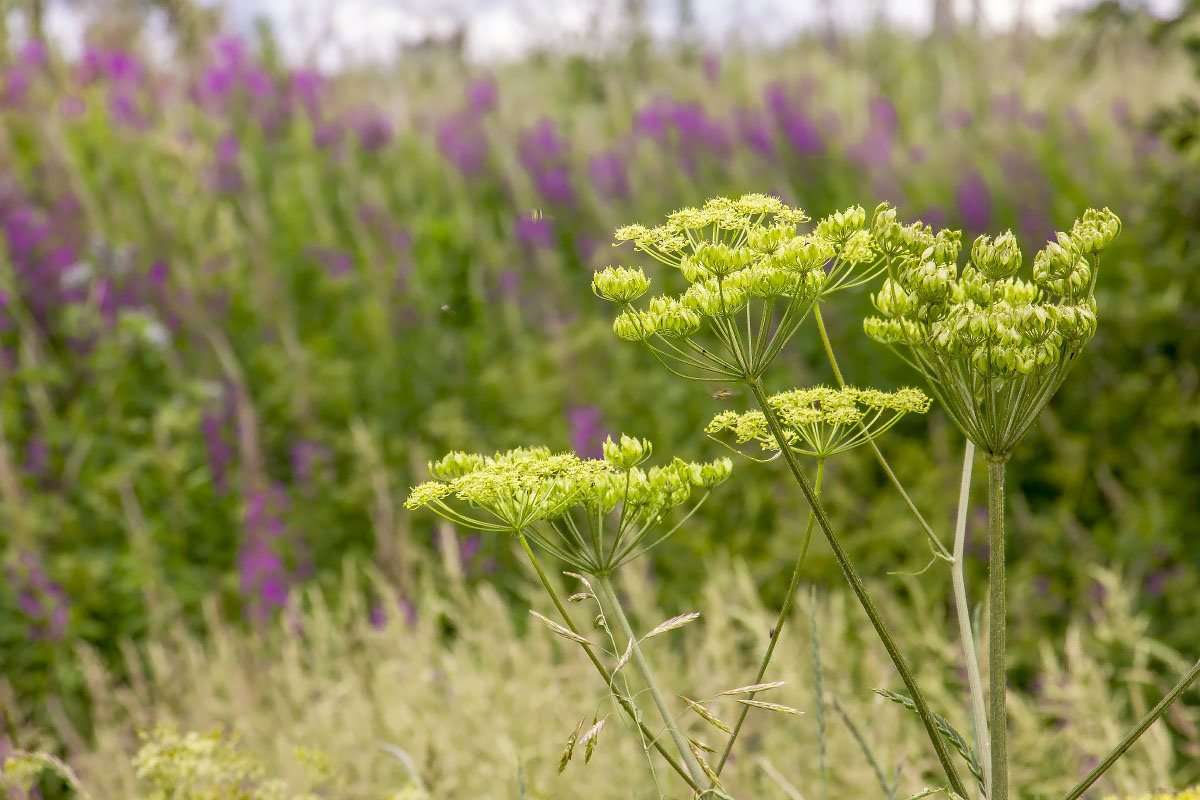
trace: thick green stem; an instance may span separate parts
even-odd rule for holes
[[[769,642],[752,684],[762,683],[784,624],[791,612],[800,577],[810,544],[815,520],[815,516],[811,511],[802,544],[800,555],[796,561],[787,591],[775,625],[770,634]],[[750,706],[742,704],[741,710],[717,765],[715,769],[716,774],[720,775],[727,761],[747,716]],[[824,459],[819,459],[814,487],[816,494],[820,494],[824,468]],[[753,699],[756,693],[750,693],[747,699]]]
[[[672,756],[655,736],[641,721],[637,711],[626,697],[613,691],[613,695],[630,718],[639,728],[645,740],[652,742],[654,747],[666,761],[685,781],[693,790],[698,791],[700,787],[693,780],[686,769]],[[560,615],[569,629],[578,635],[583,636],[574,623],[535,556],[524,534],[518,534],[518,538],[524,550]],[[591,661],[608,686],[612,686],[613,676],[600,661],[590,645],[581,645]]]
[[[988,729],[986,704],[965,582],[964,568],[966,529],[973,461],[975,449],[973,442],[966,440],[956,521],[953,556],[951,571],[953,593],[969,686],[975,730],[975,738],[984,777],[984,787],[990,786],[991,778],[990,743]]]
[[[666,701],[657,684],[653,672],[640,647],[636,636],[621,606],[610,578],[606,575],[596,577],[608,605],[631,649],[632,659],[640,674],[667,728],[692,779],[693,785],[709,787],[711,783],[692,750],[689,742],[680,730]]]
[[[1006,646],[1006,578],[1004,518],[1005,458],[988,455],[989,490],[989,728],[991,748],[991,779],[988,794],[989,800],[1008,800]]]
[[[785,433],[768,399],[760,379],[756,378],[749,384],[786,462],[806,499],[846,579],[877,633],[911,697],[952,789],[965,799],[968,794],[955,766],[946,744],[939,733],[932,713],[905,658],[899,649],[886,623],[876,609],[866,588],[835,533],[825,510],[795,454],[788,446]]]
[[[1076,800],[1102,776],[1167,710],[1200,675],[1200,659],[1183,676],[1175,686],[1104,759],[1064,796],[1063,800]]]

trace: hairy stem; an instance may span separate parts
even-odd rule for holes
[[[1167,710],[1200,675],[1200,659],[1182,677],[1169,693],[1136,725],[1109,754],[1074,787],[1064,796],[1063,800],[1076,800],[1102,776]]]
[[[802,491],[846,579],[877,633],[912,699],[952,789],[963,797],[967,797],[967,792],[955,766],[946,744],[938,732],[934,718],[905,658],[899,649],[886,623],[876,609],[866,588],[833,529],[827,513],[817,497],[813,487],[796,456],[788,446],[785,433],[767,397],[760,378],[755,378],[749,384],[772,433],[780,447],[784,459]]]
[[[695,756],[688,741],[680,730],[654,676],[653,672],[640,647],[636,636],[621,606],[610,578],[606,575],[597,577],[601,590],[623,634],[627,639],[632,652],[632,658],[670,734],[691,777],[693,786],[709,786],[710,782]]]
[[[936,552],[947,560],[951,556],[910,497],[876,443],[873,437],[868,437],[868,443],[872,450],[878,463],[900,495],[914,517],[919,523]],[[818,302],[813,308],[818,328],[828,360],[840,387],[845,387],[846,384],[833,351],[820,311],[820,306]],[[860,420],[860,426],[865,433],[865,427]]]
[[[637,711],[626,697],[615,692],[611,692],[621,707],[638,727],[647,741],[653,742],[653,746],[666,761],[685,781],[694,791],[699,791],[699,787],[693,780],[686,769],[672,756],[648,728],[641,722]],[[524,534],[518,534],[518,538],[525,552],[567,627],[574,633],[583,636],[574,623],[535,556]],[[581,645],[591,661],[608,686],[612,686],[613,676],[600,661],[590,645]]]
[[[1004,518],[1005,460],[988,456],[989,490],[989,727],[991,749],[991,779],[988,794],[989,800],[1008,800],[1006,646],[1006,578]]]
[[[790,616],[803,567],[809,548],[815,520],[815,515],[810,511],[809,518],[802,545],[800,554],[795,564],[788,589],[759,668],[752,683],[757,684],[762,683],[786,619]],[[750,709],[749,705],[742,704],[740,712],[715,770],[716,774],[720,775],[727,761]],[[824,459],[819,459],[814,489],[819,497],[823,477]],[[747,699],[753,699],[756,693],[750,693]]]
[[[984,787],[990,786],[991,777],[990,745],[986,705],[970,610],[967,595],[964,572],[966,529],[973,461],[975,449],[973,442],[967,440],[965,445],[955,530],[953,561],[951,568],[952,587],[969,686],[975,730],[976,746],[984,776]]]

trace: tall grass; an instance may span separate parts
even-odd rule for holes
[[[315,589],[294,596],[280,622],[262,635],[247,635],[210,607],[203,636],[178,632],[126,650],[128,683],[85,651],[80,654],[96,723],[90,737],[67,727],[43,731],[41,742],[66,741],[68,761],[97,800],[136,798],[146,791],[129,762],[141,744],[136,733],[166,722],[184,731],[237,733],[245,749],[298,793],[312,785],[311,759],[297,758],[296,748],[319,751],[333,767],[325,797],[379,799],[410,789],[414,798],[624,798],[653,796],[636,738],[611,730],[603,734],[590,765],[571,762],[568,775],[556,775],[560,752],[580,713],[609,715],[609,725],[623,724],[577,649],[535,624],[521,631],[498,595],[488,586],[471,588],[434,566],[417,581],[418,616],[408,619],[381,581],[374,584],[392,613],[372,615],[358,576],[347,566],[344,591],[332,598]],[[877,646],[860,638],[859,611],[846,595],[835,594],[824,601],[799,600],[796,615],[813,615],[813,625],[795,625],[781,641],[769,678],[788,682],[775,697],[806,712],[805,716],[751,715],[739,754],[723,776],[736,796],[763,798],[821,797],[819,759],[824,753],[831,797],[886,797],[863,747],[902,798],[924,788],[938,767],[921,739],[917,720],[884,699],[854,687],[895,688],[892,669]],[[1175,666],[1179,656],[1145,636],[1146,620],[1132,611],[1132,596],[1112,573],[1096,572],[1108,595],[1090,619],[1075,620],[1062,641],[1042,647],[1036,693],[1015,693],[1012,702],[1013,781],[1049,795],[1067,789],[1157,695],[1152,666],[1161,659]],[[683,631],[687,655],[663,645],[653,656],[699,699],[729,688],[728,677],[751,671],[773,619],[744,565],[725,563],[701,587],[701,623]],[[1178,708],[1170,725],[1159,724],[1106,776],[1098,794],[1136,794],[1150,787],[1171,787],[1197,776],[1178,773],[1173,746],[1192,734],[1200,717],[1195,704]],[[951,706],[961,677],[958,647],[939,632],[940,614],[922,618],[894,616],[900,635],[920,644],[913,661],[924,686],[945,687],[928,698],[962,730],[968,730],[969,709]],[[626,588],[641,619],[648,624],[680,609],[655,609],[653,584],[637,578]],[[826,725],[819,735],[813,667],[817,635]],[[722,738],[714,728],[692,719],[689,734],[715,745]],[[665,792],[677,796],[682,786],[660,769]],[[710,703],[728,723],[737,709]],[[40,742],[34,731],[20,731],[27,748]],[[915,594],[910,601],[927,608],[931,599]]]

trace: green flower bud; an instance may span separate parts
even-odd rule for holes
[[[915,306],[914,298],[897,283],[890,279],[885,279],[880,291],[871,295],[871,300],[876,309],[886,317],[900,317],[910,313],[914,310]]]
[[[651,308],[651,313],[655,314],[656,331],[661,335],[676,338],[685,338],[695,333],[700,329],[702,320],[698,312],[684,306],[679,300],[672,299],[656,311],[653,302]],[[664,300],[668,298],[655,298]]]
[[[793,293],[798,287],[803,285],[803,277],[794,272],[772,267],[757,267],[746,270],[750,277],[747,289],[751,296],[763,298],[771,298]]]
[[[693,463],[689,465],[690,471],[690,479],[693,484],[699,487],[710,489],[727,480],[732,472],[732,461],[728,458],[722,458],[706,463]]]
[[[942,230],[935,235],[933,243],[924,250],[921,255],[921,261],[933,261],[940,265],[952,265],[956,263],[961,249],[961,231],[953,230]]]
[[[876,317],[869,317],[864,319],[864,331],[869,338],[884,344],[892,344],[904,342],[904,332],[898,320],[894,319],[883,319]]]
[[[611,267],[596,272],[592,281],[593,292],[604,299],[619,303],[629,303],[641,296],[648,290],[650,283],[641,268]]]
[[[879,204],[874,211],[872,216],[871,227],[872,234],[878,239],[881,238],[890,227],[897,224],[897,210],[885,201]]]
[[[747,238],[747,246],[760,253],[767,254],[773,254],[795,237],[795,227],[790,225],[765,228],[757,228],[751,231]]]
[[[681,261],[680,267],[681,271],[685,278],[690,283],[695,283],[709,279],[712,275],[698,260],[690,256],[684,256]]]
[[[602,445],[604,459],[613,466],[622,470],[629,470],[648,459],[652,455],[653,447],[649,440],[632,437],[622,434],[619,443],[613,441],[610,435]]]
[[[951,289],[951,282],[954,276],[952,267],[932,261],[928,261],[908,271],[906,280],[915,296],[922,302],[927,304],[941,302],[949,297]]]
[[[866,211],[858,205],[836,212],[826,217],[819,222],[816,228],[817,235],[838,243],[843,244],[850,240],[853,235],[864,228],[866,221]]]
[[[1046,342],[1055,331],[1056,327],[1056,320],[1054,315],[1041,305],[1028,305],[1019,307],[1017,314],[1017,325],[1021,332],[1033,342],[1039,344]]]
[[[656,332],[655,318],[649,314],[631,309],[617,316],[613,325],[614,332],[623,340],[633,342],[646,341]]]
[[[695,247],[695,256],[700,265],[709,273],[719,278],[723,278],[744,269],[749,263],[753,254],[743,249],[735,249],[723,244],[703,243]]]
[[[430,473],[439,480],[450,481],[481,469],[484,465],[484,457],[477,454],[470,454],[459,451],[452,451],[436,462],[430,462],[428,466]]]
[[[993,240],[987,236],[977,238],[972,248],[971,260],[976,267],[986,278],[995,281],[1002,280],[1016,275],[1022,263],[1022,255],[1013,232],[1009,231]]]
[[[1110,245],[1121,231],[1121,220],[1110,210],[1106,208],[1102,210],[1088,209],[1079,220],[1074,223],[1071,233],[1085,253],[1099,253]]]

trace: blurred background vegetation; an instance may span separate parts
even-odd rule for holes
[[[1162,14],[1110,1],[1061,16],[1048,28],[1018,15],[1002,30],[948,2],[873,4],[879,14],[843,28],[816,3],[813,24],[767,44],[736,28],[707,36],[702,3],[578,2],[594,35],[555,35],[555,19],[542,20],[543,40],[503,59],[472,56],[468,4],[442,6],[436,23],[379,59],[299,57],[271,24],[235,31],[220,6],[177,0],[93,0],[64,5],[82,34],[72,43],[55,37],[56,5],[33,1],[4,6],[0,88],[0,752],[43,730],[75,730],[86,748],[96,700],[83,665],[128,677],[130,652],[225,625],[267,637],[294,594],[319,587],[337,596],[351,574],[370,623],[440,614],[421,574],[491,584],[520,616],[527,582],[508,541],[463,535],[401,508],[428,459],[448,449],[488,451],[534,442],[594,454],[608,432],[653,436],[663,454],[712,455],[699,432],[714,412],[747,406],[748,396],[681,383],[610,333],[611,310],[590,294],[590,272],[631,255],[609,248],[611,230],[718,194],[769,191],[817,216],[854,203],[894,202],[904,217],[974,233],[1012,228],[1032,251],[1090,205],[1112,207],[1126,224],[1096,286],[1102,321],[1096,340],[1011,466],[1014,680],[1032,690],[1042,682],[1045,653],[1109,593],[1095,566],[1119,570],[1148,638],[1188,653],[1200,639],[1200,153],[1200,3]],[[714,564],[737,556],[768,604],[779,599],[802,532],[803,502],[771,467],[743,465],[731,488],[645,563],[655,601],[672,610],[700,601]],[[896,596],[892,615],[918,614],[941,626],[949,612],[944,570],[927,572],[920,591],[893,572],[919,570],[929,559],[922,537],[868,455],[837,461],[825,493],[860,567]],[[937,411],[888,435],[884,451],[932,523],[949,532],[961,441]],[[828,312],[828,324],[848,381],[895,387],[916,379],[861,333],[865,293]],[[773,389],[832,380],[814,337],[799,336],[769,380]],[[1175,716],[1184,775],[1200,772],[1200,738]],[[986,563],[982,518],[973,522],[968,580],[981,586]],[[818,546],[809,573],[821,588],[841,583],[833,558]],[[920,6],[927,29],[888,23],[891,6]]]

